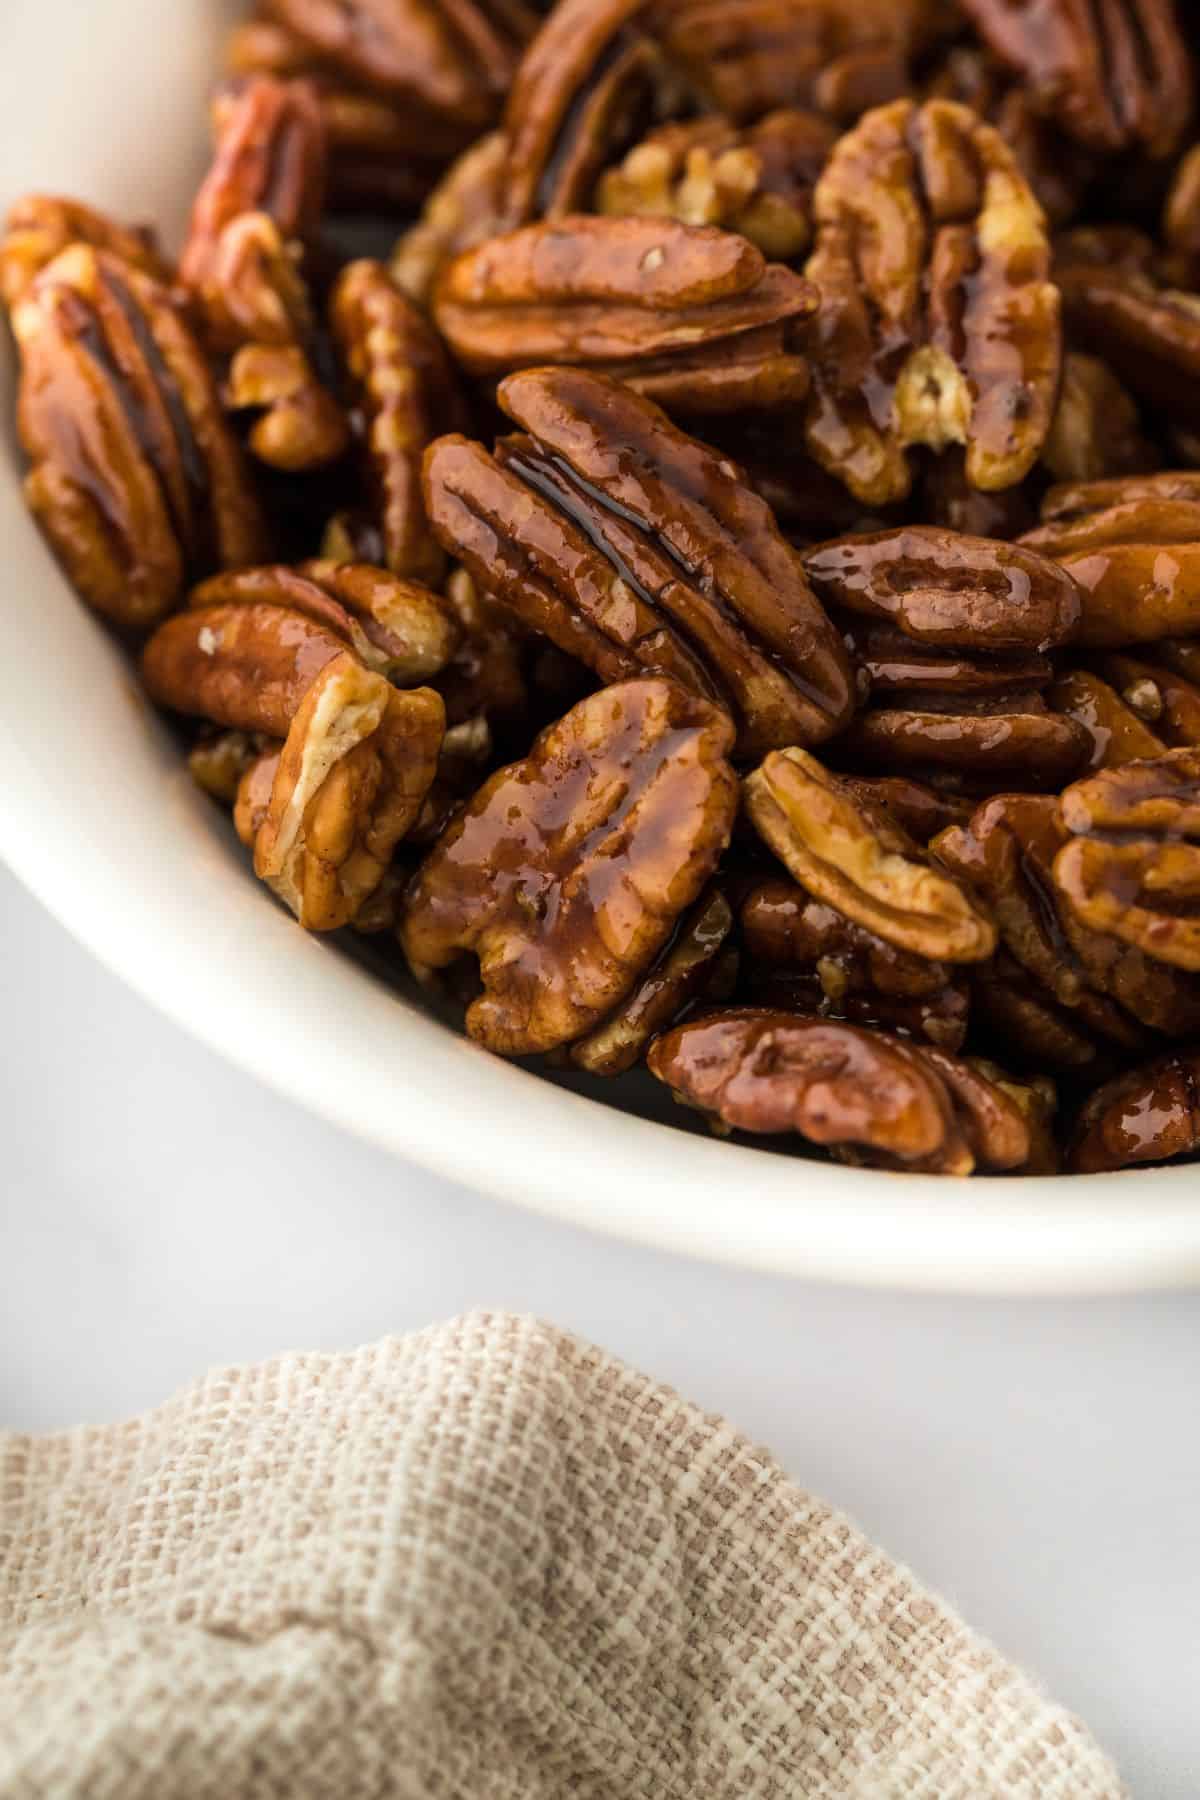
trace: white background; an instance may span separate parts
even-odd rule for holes
[[[0,980],[3,1032],[0,1108],[6,1172],[0,1232],[0,1427],[37,1430],[108,1420],[151,1406],[209,1366],[297,1348],[345,1347],[479,1306],[533,1311],[608,1347],[765,1442],[797,1480],[838,1505],[1079,1712],[1119,1760],[1138,1800],[1197,1800],[1200,1778],[1200,1296],[1028,1302],[918,1297],[821,1288],[694,1263],[586,1235],[480,1198],[367,1148],[305,1115],[189,1040],[99,968],[0,870]],[[470,1093],[463,1093],[462,1130],[471,1130]]]

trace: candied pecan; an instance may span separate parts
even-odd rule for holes
[[[351,653],[345,652],[324,666],[306,692],[283,745],[267,811],[254,842],[255,869],[309,930],[334,930],[348,923],[381,882],[395,849],[416,818],[435,774],[444,725],[442,699],[427,687],[398,692],[380,675],[364,668]]]
[[[8,212],[0,239],[0,303],[11,310],[43,268],[73,243],[84,243],[106,251],[159,282],[168,285],[173,277],[159,251],[155,234],[150,228],[128,228],[74,199],[31,193],[14,203]]]
[[[583,371],[550,368],[510,376],[499,388],[500,404],[530,435],[499,443],[494,459],[480,446],[452,436],[432,445],[425,462],[426,504],[434,531],[463,561],[476,583],[607,682],[648,670],[673,676],[698,694],[722,696],[738,716],[740,753],[749,757],[781,744],[819,741],[841,727],[853,703],[853,686],[843,647],[808,588],[798,556],[781,537],[768,510],[718,453],[676,429],[657,408],[607,378]]]
[[[912,484],[907,449],[964,444],[970,485],[993,492],[1019,483],[1034,465],[1050,426],[1058,390],[1061,351],[1058,292],[1049,278],[1049,249],[1042,212],[1000,135],[968,110],[950,102],[902,100],[872,112],[838,143],[815,192],[816,246],[805,270],[820,292],[821,306],[809,343],[813,380],[806,434],[811,453],[868,505],[904,499]]]
[[[870,107],[900,96],[908,89],[910,60],[937,36],[949,9],[926,0],[725,0],[656,0],[652,17],[666,51],[717,109],[738,120],[754,118],[781,106],[808,105],[846,123]]]
[[[950,962],[979,962],[992,954],[997,939],[991,921],[960,882],[929,863],[923,850],[884,813],[877,812],[803,750],[792,748],[772,752],[744,782],[745,806],[758,832],[804,889],[890,944],[919,956]]]
[[[439,674],[448,666],[463,636],[448,603],[428,588],[403,580],[371,565],[314,560],[294,566],[274,565],[239,570],[214,577],[192,590],[189,607],[266,604],[290,608],[335,631],[366,667],[381,672],[399,686],[415,685]]]
[[[1200,634],[1200,473],[1168,472],[1052,488],[1043,507],[1044,524],[1024,537],[1023,544],[1057,560],[1078,585],[1083,608],[1077,640],[1087,648],[1108,649],[1150,642],[1167,636]]]
[[[987,793],[1018,786],[1026,790],[1056,790],[1085,764],[1089,746],[1086,732],[1072,718],[1047,711],[1038,694],[981,699],[971,704],[956,696],[952,712],[934,708],[932,695],[904,707],[890,706],[862,713],[839,742],[839,754],[857,766],[884,768],[903,766],[923,776],[961,780],[968,792]]]
[[[1106,769],[1067,788],[1060,799],[1060,814],[1069,837],[1053,864],[1055,888],[1073,915],[1087,928],[1132,945],[1152,959],[1192,973],[1200,971],[1200,826],[1200,749],[1190,745],[1153,759]]]
[[[1082,254],[1089,246],[1075,233],[1069,243],[1056,245],[1054,278],[1061,293],[1064,323],[1073,345],[1103,358],[1133,395],[1159,409],[1173,421],[1194,429],[1200,425],[1200,295],[1161,284],[1154,271],[1134,259],[1115,256],[1111,235],[1094,246],[1098,256]]]
[[[803,398],[809,385],[806,361],[788,348],[784,324],[812,313],[817,300],[811,284],[781,265],[767,264],[753,244],[733,233],[668,220],[577,216],[527,226],[461,254],[440,274],[434,297],[434,316],[456,359],[472,374],[493,375],[542,363],[582,364],[607,370],[638,390],[656,378],[662,402],[684,412],[725,411],[746,405],[749,381],[755,406],[784,406]],[[732,392],[720,364],[729,358],[749,363]]]
[[[745,129],[716,114],[660,127],[628,153],[621,164],[603,174],[595,194],[599,212],[615,216],[669,217],[686,224],[718,226],[741,233],[772,259],[786,262],[807,250],[812,237],[812,193],[836,136],[831,125],[817,114],[789,108],[772,114]]]
[[[1103,1050],[1075,1012],[1060,1005],[1002,949],[993,961],[979,968],[971,987],[970,1012],[973,1028],[982,1027],[989,1036],[1002,1042],[1005,1054],[1024,1068],[1070,1074],[1085,1070],[1092,1075]]]
[[[1160,754],[1166,747],[1110,684],[1092,671],[1078,670],[1061,675],[1047,691],[1046,700],[1050,708],[1075,720],[1087,732],[1092,748],[1088,766],[1092,769],[1118,766],[1123,763]]]
[[[1177,1052],[1118,1076],[1090,1096],[1079,1115],[1067,1163],[1074,1173],[1097,1173],[1149,1162],[1158,1163],[1193,1154],[1200,1146],[1200,1053]]]
[[[507,169],[508,143],[502,132],[486,134],[460,156],[429,195],[419,220],[398,238],[388,267],[397,286],[420,306],[428,306],[439,271],[457,255],[486,240],[496,230],[500,217],[500,191]]]
[[[363,425],[365,455],[388,567],[396,574],[434,583],[444,574],[445,558],[427,522],[421,491],[421,460],[426,447],[438,434],[461,424],[461,402],[441,343],[420,310],[397,288],[384,265],[364,258],[345,268],[334,290],[330,306],[333,331],[352,380]]]
[[[195,201],[179,279],[192,298],[209,346],[231,357],[225,397],[231,409],[260,412],[248,439],[255,455],[272,466],[293,471],[323,466],[340,456],[349,440],[346,421],[336,400],[316,373],[320,352],[302,264],[303,245],[314,233],[324,201],[325,138],[317,95],[308,83],[260,76],[251,81],[220,116],[215,159]]]
[[[726,759],[733,731],[722,714],[669,681],[643,678],[590,695],[538,738],[528,758],[494,775],[446,831],[413,880],[399,931],[409,962],[419,969],[445,968],[465,953],[476,954],[485,991],[466,1012],[468,1034],[500,1054],[517,1055],[552,1049],[592,1030],[630,992],[669,936],[677,916],[697,899],[728,840],[737,806],[737,783]]]
[[[896,824],[918,843],[927,845],[933,837],[951,825],[966,823],[974,809],[971,803],[953,794],[937,790],[906,777],[865,777],[846,775],[841,778],[845,786],[876,810],[882,810],[889,814]]]
[[[465,569],[455,568],[445,586],[445,599],[463,637],[458,650],[437,684],[446,704],[448,718],[452,726],[482,715],[492,730],[509,738],[515,731],[523,733],[522,747],[530,741],[527,723],[530,705],[529,687],[511,614],[480,590]]]
[[[651,1039],[678,1019],[683,1009],[701,993],[707,998],[713,968],[732,927],[732,913],[721,890],[712,888],[682,917],[652,966],[609,1017],[569,1049],[569,1062],[595,1075],[613,1076],[626,1072],[640,1062]]]
[[[741,903],[739,921],[748,959],[749,985],[757,1000],[785,992],[797,1010],[905,1031],[955,1052],[964,1042],[967,1023],[967,993],[959,975],[946,964],[895,946],[791,882],[769,879],[752,888]],[[775,972],[782,964],[788,979],[780,983]]]
[[[926,461],[920,477],[916,502],[918,514],[929,524],[972,537],[1005,541],[1017,538],[1037,521],[1037,504],[1031,489],[1035,483],[1032,476],[1016,486],[989,493],[972,486],[967,480],[965,454],[960,447],[951,447],[943,453]]]
[[[234,806],[242,779],[263,757],[269,741],[261,734],[232,730],[226,730],[204,736],[192,749],[188,757],[189,772],[198,786],[212,797],[230,807]]]
[[[890,1166],[965,1175],[976,1166],[1013,1167],[1027,1158],[1030,1134],[1016,1105],[983,1076],[950,1056],[852,1025],[767,1009],[743,1008],[720,1012],[677,1027],[651,1045],[648,1066],[684,1103],[714,1115],[729,1127],[757,1133],[795,1132],[817,1145],[861,1149]]]
[[[456,811],[478,788],[495,761],[492,732],[486,716],[477,714],[447,728],[438,757],[437,773],[424,799],[419,816],[406,836],[410,847],[426,848],[435,842]],[[393,895],[391,926],[399,919],[399,891]],[[383,929],[382,922],[377,922],[371,929]],[[355,919],[356,926],[361,929],[361,920]]]
[[[1136,145],[1156,156],[1166,155],[1178,144],[1190,120],[1193,98],[1190,52],[1172,0],[1107,0],[1099,7],[1090,0],[963,0],[964,10],[995,54],[1019,73],[1032,99],[1081,142],[1098,151],[1117,151]]]
[[[1200,1028],[1200,985],[1150,959],[1143,950],[1086,926],[1067,903],[1056,874],[1056,859],[1070,838],[1053,797],[1008,793],[985,801],[966,828],[952,828],[933,841],[932,854],[977,891],[988,905],[1007,950],[1058,1004],[1072,1010],[1083,1030],[1107,1043],[1136,1051],[1145,1044],[1143,1026],[1170,1036],[1185,1036]]]
[[[1074,350],[1064,355],[1061,392],[1042,453],[1043,465],[1058,483],[1085,482],[1147,470],[1155,463],[1155,451],[1141,432],[1137,407],[1124,387],[1102,361]]]
[[[238,600],[231,604],[198,606],[164,621],[149,639],[141,657],[142,678],[152,698],[165,708],[235,730],[284,739],[309,687],[323,668],[347,650],[346,637],[335,626],[287,606]]]
[[[1140,719],[1151,725],[1159,744],[1146,750],[1141,760],[1161,754],[1163,750],[1200,745],[1200,688],[1170,666],[1169,656],[1173,647],[1164,642],[1154,648],[1154,661],[1146,661],[1121,654],[1110,654],[1098,659],[1097,666],[1100,672],[1119,692],[1124,703]]]
[[[78,592],[88,603],[123,627],[147,628],[171,609],[189,580],[214,569],[263,560],[266,529],[239,450],[222,413],[214,382],[199,348],[166,290],[147,275],[108,252],[81,243],[70,246],[44,268],[13,310],[12,321],[21,361],[18,419],[21,441],[33,465],[25,483],[26,499]]]
[[[1196,144],[1179,160],[1164,208],[1163,235],[1167,249],[1165,261],[1170,283],[1175,288],[1194,289],[1200,286],[1200,144]]]
[[[233,804],[233,814],[235,829],[240,841],[252,851],[258,832],[266,818],[280,759],[281,747],[262,751],[249,763],[240,777]]]

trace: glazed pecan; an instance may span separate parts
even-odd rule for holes
[[[478,956],[484,992],[468,1009],[468,1034],[500,1054],[519,1055],[555,1048],[589,1032],[628,995],[669,936],[680,913],[696,901],[728,840],[737,804],[737,782],[727,762],[733,731],[722,714],[669,681],[646,679],[619,684],[587,698],[539,737],[528,759],[494,775],[444,834],[412,882],[400,929],[403,948],[417,970],[445,968],[468,952]]]
[[[745,406],[787,405],[802,399],[809,388],[806,362],[789,348],[784,326],[813,312],[817,299],[811,284],[781,265],[768,265],[754,245],[734,233],[667,220],[577,216],[525,227],[458,256],[440,275],[434,295],[434,318],[456,358],[471,374],[492,375],[537,364],[584,364],[618,375],[637,391],[650,391],[667,407],[684,412],[735,411]]]
[[[727,1127],[758,1133],[796,1132],[814,1144],[863,1152],[887,1166],[966,1175],[978,1164],[994,1168],[1017,1167],[1029,1154],[1030,1134],[1017,1105],[983,1075],[943,1053],[848,1024],[766,1009],[742,1008],[717,1013],[680,1026],[652,1044],[648,1066],[684,1103],[716,1116]]]
[[[1163,232],[1166,248],[1165,264],[1170,286],[1193,290],[1200,286],[1200,144],[1195,144],[1178,162],[1164,208]]]
[[[1176,635],[1200,634],[1200,473],[1166,471],[1154,474],[1052,488],[1043,506],[1044,525],[1026,535],[1022,544],[1058,561],[1079,587],[1083,607],[1077,641],[1089,648],[1118,648]]]
[[[751,889],[740,904],[739,921],[747,959],[747,985],[757,1001],[769,1003],[768,996],[786,997],[795,1010],[904,1032],[955,1052],[963,1045],[967,1026],[967,994],[959,973],[946,964],[895,946],[790,881],[766,880]]]
[[[896,948],[936,961],[975,962],[991,956],[997,942],[994,927],[963,884],[929,862],[922,849],[885,814],[877,811],[801,749],[791,748],[772,752],[744,783],[745,806],[757,830],[802,888]]]
[[[1162,411],[1170,419],[1194,430],[1200,426],[1200,295],[1163,284],[1154,269],[1136,255],[1141,245],[1136,234],[1126,248],[1135,254],[1122,258],[1113,233],[1072,234],[1067,242],[1056,245],[1054,277],[1062,297],[1063,320],[1072,343],[1104,360],[1133,395]]]
[[[364,438],[364,450],[387,566],[396,574],[436,584],[445,572],[445,559],[426,519],[421,490],[421,460],[426,447],[438,434],[462,424],[462,403],[440,341],[418,308],[397,288],[384,265],[367,259],[351,263],[341,274],[331,300],[331,326],[354,387]]]
[[[188,755],[188,767],[194,781],[205,792],[230,808],[234,807],[243,778],[259,763],[270,748],[270,741],[262,734],[231,730],[225,730],[203,736]]]
[[[727,900],[719,889],[712,888],[684,915],[649,970],[613,1012],[598,1027],[570,1046],[569,1062],[595,1075],[613,1076],[626,1072],[640,1062],[651,1039],[671,1025],[699,994],[711,999],[711,983],[715,964],[732,929],[733,919]]]
[[[1118,1076],[1090,1096],[1079,1115],[1067,1165],[1073,1173],[1095,1173],[1114,1170],[1149,1162],[1164,1162],[1194,1153],[1200,1146],[1200,1053],[1174,1053]]]
[[[252,851],[259,831],[266,818],[280,759],[280,747],[276,746],[262,751],[250,760],[240,776],[233,804],[234,829],[243,845]]]
[[[935,789],[909,778],[896,776],[868,777],[846,775],[842,777],[844,784],[875,810],[884,810],[897,825],[918,843],[925,845],[940,832],[952,825],[966,823],[974,809],[971,803],[951,793]]]
[[[1049,429],[1058,390],[1061,352],[1058,293],[1049,277],[1050,255],[1041,210],[1000,135],[968,110],[949,102],[903,100],[869,113],[836,147],[815,192],[817,242],[805,271],[820,292],[821,308],[810,338],[813,384],[807,419],[808,448],[863,501],[874,506],[906,497],[911,483],[908,448],[966,445],[966,476],[973,486],[993,492],[1019,483],[1036,461]]]
[[[84,243],[104,251],[167,286],[173,274],[159,252],[156,236],[150,228],[128,228],[74,199],[30,193],[13,204],[6,218],[0,240],[0,303],[11,310],[43,268],[74,243]]]
[[[1154,647],[1151,662],[1115,652],[1097,659],[1098,672],[1120,693],[1123,704],[1150,727],[1159,744],[1146,751],[1143,759],[1161,754],[1162,750],[1200,745],[1200,688],[1175,666],[1180,660],[1195,667],[1194,646],[1175,645],[1166,640]]]
[[[1088,768],[1115,767],[1126,762],[1159,755],[1166,747],[1155,735],[1145,721],[1107,681],[1091,670],[1070,671],[1058,678],[1046,692],[1047,704],[1055,711],[1074,719],[1087,733],[1092,745]]]
[[[781,106],[807,105],[847,123],[869,108],[899,96],[908,90],[910,59],[935,39],[950,9],[925,0],[707,0],[655,0],[651,19],[669,56],[684,69],[712,106],[736,119],[752,119]]]
[[[1193,973],[1200,971],[1200,762],[1200,750],[1193,746],[1165,753],[1157,758],[1106,769],[1067,788],[1060,800],[1061,820],[1070,836],[1053,861],[1054,886],[1071,913],[1085,927],[1133,946],[1148,958]]]
[[[79,242],[44,267],[13,310],[12,323],[22,363],[17,417],[22,444],[33,465],[25,483],[26,499],[75,587],[88,603],[123,627],[146,628],[169,611],[189,581],[212,570],[262,560],[266,551],[264,522],[204,357],[167,291],[149,276],[106,251]]]
[[[429,196],[418,221],[398,238],[388,268],[398,287],[422,308],[429,304],[438,274],[455,256],[481,243],[495,230],[500,214],[500,194],[508,163],[508,143],[503,133],[493,132],[481,138],[458,158]]]
[[[447,548],[455,550],[478,585],[606,682],[648,671],[670,675],[698,694],[720,697],[738,717],[740,754],[753,756],[778,745],[820,741],[842,726],[853,703],[853,686],[842,645],[808,588],[798,556],[781,537],[768,510],[718,453],[676,429],[657,408],[607,378],[583,371],[550,368],[511,376],[500,386],[500,404],[529,435],[500,441],[493,458],[481,446],[452,436],[433,444],[425,460],[426,503],[432,526]]]
[[[598,211],[612,216],[669,217],[686,224],[718,226],[741,233],[773,260],[788,261],[803,253],[811,243],[813,188],[836,138],[832,127],[818,114],[787,108],[744,128],[716,114],[660,127],[631,150],[619,165],[603,174],[596,193]]]
[[[994,53],[1018,72],[1032,100],[1081,142],[1101,152],[1140,146],[1156,157],[1169,153],[1182,138],[1191,116],[1193,89],[1190,51],[1172,0],[1052,0],[962,0],[966,12]]]
[[[1058,402],[1042,453],[1042,463],[1057,483],[1082,483],[1152,469],[1157,456],[1141,431],[1137,407],[1127,391],[1101,360],[1072,350],[1063,357],[1062,384]]]

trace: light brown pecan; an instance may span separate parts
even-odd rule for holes
[[[454,257],[484,241],[495,230],[500,217],[501,189],[507,168],[508,144],[504,134],[496,132],[483,136],[457,159],[428,197],[418,221],[399,237],[388,266],[397,286],[422,308],[429,305],[438,274]]]
[[[173,274],[159,251],[156,235],[150,228],[128,228],[74,199],[30,193],[13,204],[6,217],[0,239],[0,303],[11,310],[43,268],[73,243],[83,243],[108,252],[127,265],[136,268],[163,285],[169,285]]]
[[[812,235],[812,205],[814,186],[836,137],[833,129],[820,114],[785,108],[744,129],[718,114],[658,127],[601,178],[596,195],[598,211],[615,216],[669,217],[686,224],[718,226],[741,233],[771,259],[788,262],[808,249]]]
[[[280,759],[280,746],[261,751],[245,768],[239,780],[233,804],[233,815],[235,830],[242,844],[252,851],[259,831],[266,818]]]
[[[1187,652],[1194,647],[1176,646],[1166,640],[1153,648],[1151,661],[1113,652],[1097,659],[1097,668],[1119,693],[1124,704],[1152,728],[1153,736],[1159,740],[1156,748],[1146,750],[1145,757],[1157,756],[1164,750],[1200,745],[1200,688],[1174,666],[1182,649],[1186,661],[1194,661]]]
[[[424,450],[435,437],[462,424],[462,404],[441,343],[422,313],[396,286],[383,263],[361,259],[350,264],[340,275],[330,302],[333,333],[352,381],[362,425],[364,455],[387,565],[395,574],[436,584],[445,572],[445,556],[427,524],[421,489],[421,466]]]
[[[250,430],[250,447],[261,460],[290,472],[319,467],[342,455],[349,433],[339,404],[317,373],[321,350],[303,268],[304,247],[315,231],[324,200],[326,151],[322,117],[315,90],[306,82],[259,76],[250,81],[219,117],[215,159],[197,197],[180,266],[180,281],[191,297],[209,347],[230,357],[225,399],[232,410],[260,413]]]
[[[1043,507],[1044,524],[1024,537],[1023,544],[1057,560],[1078,585],[1083,606],[1077,641],[1087,648],[1110,649],[1200,633],[1200,475],[1190,471],[1158,473],[1051,488]]]
[[[813,312],[817,296],[809,283],[781,265],[768,265],[754,245],[734,233],[658,219],[576,216],[532,225],[490,241],[454,260],[439,278],[434,297],[434,316],[455,357],[471,373],[488,376],[543,363],[583,364],[619,375],[637,390],[656,380],[661,402],[683,412],[723,411],[746,404],[746,381],[757,379],[756,405],[793,404],[808,391],[807,363],[788,347],[784,325]],[[719,371],[723,357],[751,358],[734,393]],[[705,372],[714,358],[719,368],[711,382]]]
[[[249,771],[261,761],[270,747],[270,741],[262,734],[231,730],[226,730],[204,735],[190,752],[188,758],[189,773],[200,788],[214,799],[232,808],[235,804],[241,783]]]
[[[1194,973],[1200,968],[1200,756],[1195,746],[1170,751],[1157,758],[1106,769],[1067,788],[1060,800],[1061,817],[1069,839],[1054,858],[1054,885],[1072,915],[1087,928],[1133,946],[1154,961]]]
[[[1047,691],[1046,700],[1052,709],[1073,719],[1087,732],[1092,747],[1088,763],[1089,768],[1116,767],[1126,762],[1159,755],[1166,748],[1143,719],[1106,680],[1091,670],[1077,670],[1062,674]]]
[[[1190,52],[1172,0],[1039,0],[963,0],[964,9],[992,51],[1018,72],[1031,98],[1079,141],[1101,152],[1140,146],[1158,157],[1172,151],[1185,133],[1192,111],[1193,87]]]
[[[240,452],[222,413],[214,381],[199,348],[166,290],[149,276],[104,250],[80,243],[71,246],[44,268],[13,310],[12,321],[21,361],[18,419],[21,442],[32,463],[25,485],[27,501],[81,597],[121,626],[141,629],[151,625],[175,605],[188,582],[216,568],[264,560],[266,528]]]
[[[1120,1075],[1089,1096],[1079,1116],[1067,1166],[1074,1173],[1098,1173],[1146,1163],[1159,1163],[1194,1154],[1200,1147],[1200,1054],[1180,1052]]]
[[[649,1069],[685,1103],[716,1116],[728,1127],[758,1133],[796,1132],[814,1144],[852,1151],[891,1167],[964,1175],[979,1165],[996,1168],[1017,1166],[1029,1156],[1029,1130],[1016,1104],[978,1071],[950,1056],[852,1025],[765,1009],[740,1007],[686,1023],[654,1042],[648,1057]]]
[[[598,1027],[570,1046],[569,1062],[593,1075],[616,1076],[639,1064],[651,1040],[678,1019],[686,1006],[699,994],[708,999],[715,964],[732,928],[732,913],[721,890],[712,888],[684,915],[649,970],[613,1012]]]
[[[757,830],[802,888],[891,945],[938,962],[975,962],[991,956],[997,936],[990,919],[960,882],[929,862],[923,850],[885,814],[874,809],[803,750],[793,748],[772,752],[744,782],[745,806]]]
[[[870,113],[838,143],[815,192],[817,243],[805,271],[821,294],[821,309],[809,339],[814,384],[806,424],[810,452],[862,501],[875,506],[906,497],[911,484],[908,449],[965,444],[967,479],[987,492],[1014,486],[1030,471],[1046,439],[1057,399],[1061,354],[1058,293],[1049,276],[1049,247],[1041,210],[1002,138],[967,109],[948,102],[903,100]]]
[[[1200,144],[1194,144],[1181,159],[1176,168],[1164,208],[1163,235],[1166,247],[1165,263],[1170,286],[1192,290],[1200,286]]]
[[[232,729],[283,741],[309,687],[323,668],[347,650],[346,636],[335,625],[278,603],[236,600],[232,603],[200,606],[178,613],[161,624],[147,642],[141,658],[142,679],[153,700],[164,708]]]
[[[587,698],[540,736],[528,758],[493,776],[445,833],[413,881],[401,926],[401,941],[411,964],[422,970],[445,968],[467,953],[477,955],[484,991],[466,1013],[468,1034],[500,1054],[519,1055],[552,1049],[593,1030],[629,993],[668,938],[679,915],[698,898],[728,840],[737,804],[737,782],[726,760],[733,733],[723,714],[668,681],[646,679],[619,684]]]
[[[854,701],[844,649],[808,587],[798,556],[780,535],[768,510],[717,452],[677,430],[656,407],[604,377],[575,369],[531,370],[508,378],[498,391],[501,405],[529,435],[499,442],[495,456],[460,438],[443,438],[426,454],[425,481],[428,516],[443,543],[458,554],[476,583],[606,682],[648,671],[669,675],[700,695],[719,697],[738,718],[740,754],[753,756],[778,745],[820,741],[842,726]]]

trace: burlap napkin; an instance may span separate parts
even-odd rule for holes
[[[1080,1726],[840,1517],[801,1491],[736,1432],[597,1350],[549,1327],[507,1316],[476,1316],[346,1355],[300,1355],[211,1375],[139,1422],[40,1439],[0,1438],[0,1795],[135,1800],[401,1796],[501,1800],[725,1800],[725,1796],[1072,1800],[1120,1794],[1117,1773]]]

